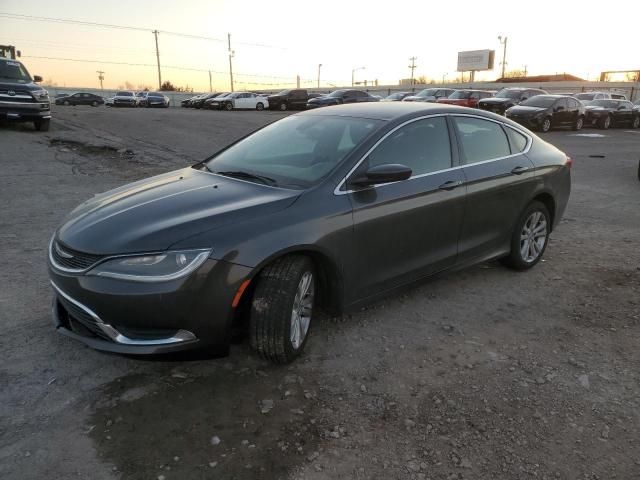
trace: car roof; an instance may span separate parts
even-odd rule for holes
[[[374,119],[386,121],[390,121],[406,117],[435,114],[452,113],[461,113],[472,114],[478,116],[482,116],[493,119],[499,118],[503,123],[510,123],[504,117],[500,117],[482,110],[467,108],[439,103],[405,102],[367,102],[367,103],[340,105],[317,109],[309,110],[295,114],[306,116],[339,116]]]

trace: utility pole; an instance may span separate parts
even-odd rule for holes
[[[354,75],[357,70],[361,70],[366,68],[364,66],[362,67],[357,67],[352,69],[352,73],[351,84],[352,88],[354,85]]]
[[[414,71],[416,67],[415,62],[415,60],[418,58],[414,56],[409,58],[412,64],[407,67],[411,69],[411,84],[413,87],[414,83]]]
[[[158,85],[159,90],[160,90],[162,86],[161,73],[160,61],[159,57],[158,38],[158,30],[154,30],[152,33],[154,34],[155,38],[156,55],[157,59],[158,79]]]
[[[102,71],[96,71],[97,74],[98,72],[98,78],[100,82],[100,86],[101,90],[103,90],[103,86],[104,74],[106,72]]]
[[[231,36],[229,32],[228,34],[228,46],[229,62],[230,84],[230,88],[231,92],[234,92],[233,69],[232,71],[232,59],[234,55],[234,51],[231,48]]]
[[[208,71],[209,77],[209,82],[210,88],[210,92],[212,92],[212,75],[210,70]]]
[[[318,90],[320,87],[320,75],[322,64],[318,64],[318,68],[317,85]]]
[[[503,46],[503,52],[502,67],[502,71],[501,78],[505,78],[506,59],[507,45],[508,37],[505,36],[503,40],[502,36],[498,36],[499,43],[500,42]]]

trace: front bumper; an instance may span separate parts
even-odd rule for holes
[[[142,283],[85,275],[66,274],[55,270],[49,263],[49,273],[54,291],[53,312],[54,323],[59,332],[76,339],[96,349],[125,354],[159,354],[201,348],[225,354],[229,349],[230,331],[235,311],[232,307],[233,298],[243,280],[249,276],[250,268],[223,261],[209,259],[197,270],[188,277],[172,281],[157,283]]]
[[[525,127],[530,129],[534,129],[539,128],[545,116],[540,117],[530,116],[525,116],[513,115],[505,114],[506,118],[507,118]]]
[[[605,119],[608,115],[608,113],[596,114],[591,113],[587,113],[585,116],[584,125],[587,126],[592,126],[596,125]]]
[[[0,118],[9,120],[22,121],[28,121],[42,119],[51,119],[50,103],[48,102],[27,103],[23,102],[10,102],[0,101]]]

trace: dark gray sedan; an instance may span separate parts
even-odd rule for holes
[[[418,103],[395,102],[338,106],[301,113],[279,120],[236,142],[198,165],[140,181],[97,196],[74,209],[52,236],[49,252],[49,271],[55,294],[53,313],[58,330],[97,349],[137,355],[200,348],[227,353],[232,328],[247,325],[251,344],[263,357],[279,363],[290,362],[302,352],[317,308],[338,312],[355,309],[393,291],[437,273],[497,258],[515,269],[526,270],[541,260],[550,234],[564,212],[570,192],[570,159],[562,152],[508,119],[486,112],[452,106]]]

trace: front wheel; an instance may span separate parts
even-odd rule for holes
[[[42,119],[38,120],[34,120],[34,126],[37,131],[49,131],[50,125],[50,119]]]
[[[98,102],[96,101],[94,101],[90,104],[94,107],[97,107],[98,106]]]
[[[225,104],[224,108],[228,111],[234,110],[233,109],[233,104],[229,102]]]
[[[599,126],[602,129],[606,129],[610,128],[611,124],[611,116],[606,116],[606,117],[601,120],[600,119]]]
[[[582,116],[579,116],[573,125],[572,129],[575,131],[578,131],[582,129],[584,122],[584,120]]]
[[[258,111],[262,111],[264,108],[264,104],[262,103],[257,103],[256,106],[256,110]]]
[[[551,118],[549,117],[545,117],[540,127],[540,130],[544,133],[546,133],[550,131],[551,129]]]
[[[632,128],[636,129],[639,128],[640,128],[640,115],[635,117],[634,118],[632,124]]]
[[[252,300],[249,325],[251,346],[262,357],[277,364],[289,363],[302,353],[307,340],[312,318],[316,295],[316,277],[313,263],[309,257],[298,255],[289,255],[276,260],[260,273]]]
[[[282,111],[286,111],[288,108],[287,104],[285,103],[287,102],[282,102],[280,105],[280,110]]]
[[[506,265],[517,270],[525,270],[530,268],[539,262],[543,255],[547,245],[551,227],[549,211],[544,204],[538,201],[534,201],[526,208],[517,222],[511,238],[511,250],[509,255],[501,260]]]
[[[63,103],[63,105],[68,106],[70,105],[70,102],[65,100]]]

